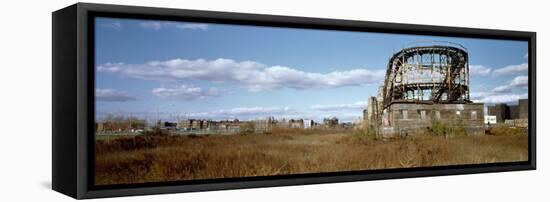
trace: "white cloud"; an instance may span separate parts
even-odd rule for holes
[[[225,91],[221,89],[215,88],[204,89],[200,87],[198,87],[191,85],[183,85],[173,88],[153,88],[152,93],[160,97],[167,98],[171,98],[187,100],[191,100],[202,99],[207,97],[218,96],[224,93]]]
[[[485,76],[489,74],[490,74],[491,70],[492,69],[481,65],[470,65],[469,67],[469,71],[471,76]]]
[[[175,27],[181,29],[191,29],[202,30],[206,30],[208,29],[208,25],[207,24],[197,23],[176,23]]]
[[[199,59],[195,60],[177,59],[162,61],[153,61],[142,64],[106,63],[97,67],[98,71],[103,73],[116,74],[133,78],[164,81],[186,80],[192,79],[215,82],[222,82],[234,83],[243,87],[252,92],[283,88],[302,89],[315,89],[332,88],[348,86],[357,86],[375,83],[383,80],[385,73],[383,69],[379,70],[355,69],[344,71],[335,71],[327,73],[320,73],[306,72],[288,67],[282,66],[269,66],[253,61],[242,61],[240,62],[229,59],[220,58],[215,60],[209,60]]]
[[[254,118],[260,118],[270,116],[275,116],[291,114],[296,113],[296,111],[288,107],[239,107],[237,108],[216,110],[203,112],[195,112],[187,114],[191,117],[203,118],[224,119],[230,119],[237,118],[241,119]]]
[[[528,85],[528,76],[518,76],[514,78],[510,83],[511,86],[518,87],[527,87]]]
[[[528,93],[503,93],[485,92],[484,92],[476,94],[472,93],[472,100],[477,103],[493,104],[500,103],[510,103],[518,101],[520,99],[524,99],[528,98]]]
[[[141,22],[139,25],[143,28],[149,29],[160,30],[162,27],[162,23],[158,21],[148,21],[146,22]]]
[[[486,92],[481,92],[471,93],[471,97],[472,101],[492,104],[493,103],[510,103],[515,102],[519,99],[524,99],[528,97],[527,89],[528,85],[528,76],[518,76],[511,80],[508,84],[496,87],[492,91]]]
[[[106,89],[96,88],[95,91],[95,97],[97,101],[114,102],[121,102],[135,100],[137,99],[133,96],[132,96],[125,92],[113,89]]]
[[[493,91],[494,92],[510,92],[511,90],[510,86],[506,85],[502,85],[504,86],[499,86],[494,88]]]
[[[369,104],[365,101],[359,101],[361,102],[357,102],[350,104],[344,104],[324,105],[315,105],[311,107],[313,110],[326,111],[331,111],[350,110],[356,110],[366,108],[366,106]]]
[[[167,28],[170,27],[180,29],[201,30],[205,30],[209,29],[207,24],[199,23],[192,23],[172,22],[151,21],[145,21],[147,22],[142,22],[138,24],[143,28],[148,29],[159,30],[163,28]]]
[[[475,102],[479,102],[488,104],[499,103],[511,103],[515,102],[519,99],[526,99],[528,96],[527,87],[528,89],[528,76],[517,76],[504,85],[498,86],[487,92],[471,92],[471,100]]]
[[[523,64],[515,65],[511,65],[501,68],[497,69],[493,71],[493,74],[498,75],[511,75],[524,73],[528,71],[528,64],[526,63],[521,63]]]
[[[101,24],[102,27],[111,29],[116,30],[118,31],[123,30],[123,26],[122,23],[118,22],[113,22],[111,23],[105,23]]]
[[[501,93],[510,92],[514,89],[517,88],[527,88],[528,84],[528,76],[518,76],[513,79],[507,84],[505,85],[499,86],[493,89],[493,92]]]

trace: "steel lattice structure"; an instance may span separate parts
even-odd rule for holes
[[[471,103],[469,95],[469,77],[468,54],[466,48],[457,44],[451,45],[441,45],[417,46],[403,49],[392,56],[389,61],[382,93],[383,103],[384,109],[393,103],[456,103]]]

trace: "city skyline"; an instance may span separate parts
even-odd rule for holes
[[[471,81],[471,99],[476,102],[491,103],[513,103],[522,98],[527,98],[527,42],[516,41],[389,34],[250,26],[105,18],[96,18],[96,56],[95,60],[96,86],[96,118],[99,119],[106,114],[132,115],[150,120],[155,118],[170,119],[177,114],[189,117],[218,120],[235,118],[246,120],[270,116],[303,119],[321,120],[326,117],[337,117],[343,121],[349,121],[361,117],[369,96],[376,96],[378,88],[383,81],[389,56],[409,44],[420,41],[449,41],[464,45],[469,53]]]

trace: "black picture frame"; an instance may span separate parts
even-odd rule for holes
[[[78,3],[52,13],[52,85],[53,89],[52,102],[53,117],[52,130],[52,189],[77,199],[106,197],[140,195],[264,187],[373,180],[433,176],[528,170],[536,170],[536,33],[532,32],[480,29],[406,24],[312,18],[190,10],[83,3]],[[218,179],[181,182],[152,183],[132,185],[93,186],[94,128],[94,32],[93,19],[98,16],[129,18],[221,23],[230,24],[337,30],[440,36],[451,36],[490,39],[520,40],[528,42],[529,88],[528,96],[529,102],[528,161],[524,162],[496,163],[486,164],[443,166],[424,168],[412,168],[309,174],[302,174],[283,176],[252,177],[239,179]]]

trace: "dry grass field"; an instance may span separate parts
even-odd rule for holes
[[[526,161],[528,156],[528,137],[522,130],[494,128],[488,135],[478,136],[465,136],[445,137],[429,135],[419,135],[400,138],[379,140],[349,131],[278,129],[269,134],[192,136],[141,136],[104,140],[96,140],[95,179],[96,185],[121,184],[204,179],[276,175],[378,169],[412,167],[424,167],[444,165],[470,164],[521,161]]]

